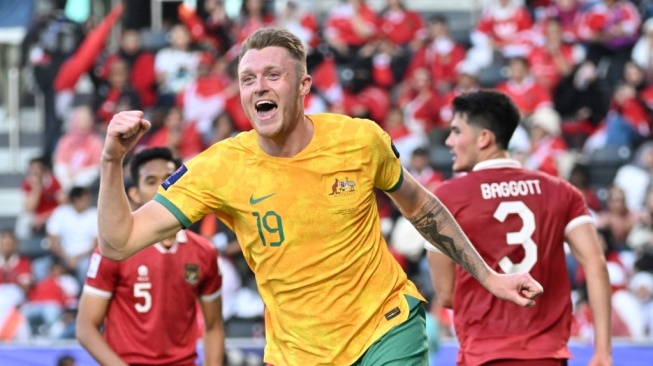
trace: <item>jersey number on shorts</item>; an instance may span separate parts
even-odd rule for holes
[[[505,255],[499,262],[500,268],[506,273],[526,273],[530,271],[537,262],[537,244],[532,240],[532,236],[535,230],[535,218],[533,212],[521,201],[501,202],[494,213],[494,218],[503,223],[509,214],[519,214],[523,224],[520,232],[511,232],[507,233],[506,237],[508,245],[519,245],[523,246],[525,253],[524,259],[518,263],[514,263]]]
[[[268,242],[271,247],[276,247],[281,246],[285,238],[283,227],[282,218],[274,211],[267,211],[263,216],[258,212],[252,212],[253,216],[256,217],[258,232],[262,242],[263,246],[267,246]]]
[[[134,297],[143,299],[143,303],[136,303],[134,306],[137,312],[142,313],[146,313],[151,309],[152,305],[152,297],[150,292],[152,285],[150,282],[139,282],[135,283],[133,289]]]

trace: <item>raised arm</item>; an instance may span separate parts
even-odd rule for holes
[[[99,247],[103,256],[113,260],[122,260],[134,254],[140,250],[165,238],[173,235],[182,228],[180,224],[173,214],[160,204],[154,201],[150,201],[132,214],[124,188],[122,163],[126,155],[151,126],[149,122],[143,119],[143,113],[139,111],[126,111],[115,114],[108,127],[101,163],[100,184],[98,206]]]
[[[589,303],[592,314],[594,326],[594,356],[589,365],[595,366],[602,365],[611,365],[611,292],[605,257],[595,228],[593,224],[587,223],[575,228],[566,235],[566,239],[574,256],[585,272],[587,284]]]
[[[480,256],[446,207],[437,198],[418,183],[408,172],[404,170],[404,180],[400,188],[389,195],[397,205],[403,214],[416,228],[425,239],[439,250],[461,266],[497,297],[511,301],[522,306],[531,306],[535,304],[534,299],[542,293],[542,286],[527,274],[499,274],[490,268]]]

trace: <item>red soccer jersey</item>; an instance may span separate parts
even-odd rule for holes
[[[194,365],[196,357],[196,343],[199,336],[197,322],[197,300],[209,302],[214,301],[220,296],[222,282],[217,263],[217,252],[206,239],[189,231],[180,231],[172,247],[166,248],[160,243],[150,246],[122,262],[116,262],[103,258],[96,250],[91,259],[84,290],[89,295],[111,299],[105,321],[105,338],[113,350],[128,364],[170,365]]]
[[[460,345],[458,365],[477,365],[497,359],[569,358],[571,354],[567,348],[572,318],[571,292],[563,247],[564,235],[582,223],[592,222],[582,195],[568,182],[544,173],[522,169],[516,161],[508,159],[497,159],[478,164],[473,171],[463,176],[442,183],[435,193],[451,212],[485,261],[496,271],[506,273],[528,272],[546,289],[533,308],[523,308],[495,297],[461,267],[457,266],[454,300],[454,322]]]

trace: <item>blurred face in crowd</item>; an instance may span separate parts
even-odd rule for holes
[[[509,78],[514,81],[519,82],[524,80],[528,74],[528,69],[526,63],[521,59],[512,59],[508,66],[508,70]]]
[[[183,123],[183,115],[182,111],[178,108],[172,108],[167,114],[164,120],[164,125],[169,129],[177,129],[181,127]]]
[[[420,90],[427,89],[431,87],[431,76],[429,71],[425,68],[419,68],[414,71],[412,79],[412,85],[415,90]]]
[[[173,48],[180,50],[186,50],[190,45],[191,40],[188,32],[184,25],[176,25],[171,29],[170,36],[170,43]]]
[[[403,124],[403,116],[401,111],[397,108],[392,108],[394,109],[389,110],[384,121],[385,127],[388,129],[395,129],[401,127]]]
[[[85,192],[84,194],[80,196],[73,199],[72,204],[74,208],[77,212],[83,212],[89,208],[91,207],[91,196],[90,192]]]
[[[625,64],[624,70],[624,79],[626,83],[632,86],[637,86],[641,84],[644,80],[644,73],[634,62],[630,61]]]
[[[140,206],[153,199],[156,194],[158,187],[176,170],[174,162],[163,159],[153,159],[146,162],[139,167],[139,178],[134,190],[130,190],[130,197],[133,202]]]
[[[123,32],[121,42],[121,46],[122,50],[128,54],[134,54],[138,52],[141,48],[141,43],[140,34],[135,30],[127,30]]]
[[[0,255],[7,259],[16,253],[16,240],[14,235],[10,233],[6,232],[0,232]]]
[[[109,81],[112,87],[117,89],[121,89],[125,87],[128,83],[129,77],[129,66],[125,61],[121,60],[117,60],[111,64],[109,75]]]
[[[78,133],[87,133],[92,131],[94,124],[94,118],[93,111],[87,106],[81,106],[74,109],[71,115],[71,130]]]

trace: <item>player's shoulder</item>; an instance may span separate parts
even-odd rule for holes
[[[211,254],[216,253],[216,250],[212,243],[205,237],[194,232],[190,230],[183,230],[184,235],[185,233],[187,243],[193,245],[194,249],[203,253],[204,254]]]
[[[381,130],[380,126],[375,122],[371,120],[363,118],[357,118],[346,115],[334,113],[320,113],[307,116],[310,120],[317,124],[328,127],[330,129],[337,129],[339,128],[350,131],[362,130],[373,131],[377,131]]]

